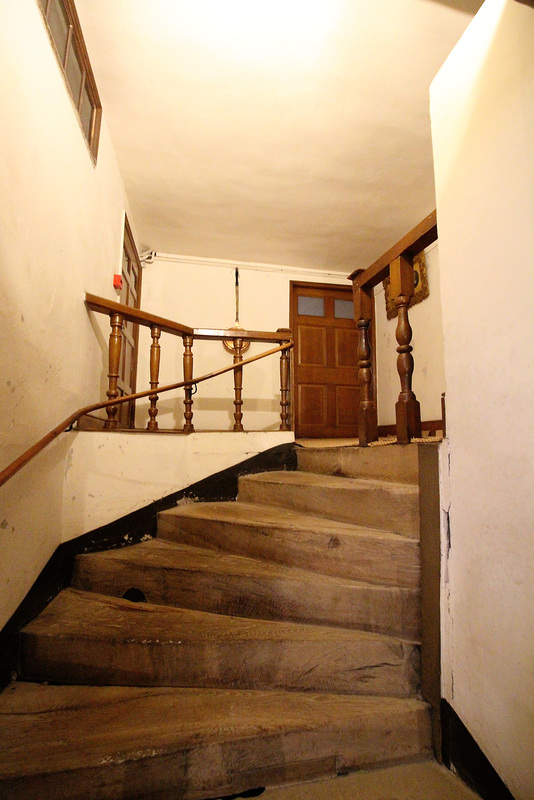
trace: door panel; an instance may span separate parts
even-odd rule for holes
[[[353,316],[352,287],[307,283],[291,282],[291,326],[295,342],[296,361],[294,370],[295,428],[297,436],[314,438],[347,437],[356,437],[359,402],[357,336],[357,331]]]

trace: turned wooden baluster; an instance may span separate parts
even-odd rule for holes
[[[280,358],[280,413],[281,421],[279,430],[288,432],[291,428],[289,417],[289,396],[290,390],[289,386],[290,368],[290,349],[281,351]],[[277,333],[290,333],[290,329],[278,329]]]
[[[111,400],[119,396],[118,384],[122,339],[122,334],[123,318],[121,314],[111,314],[110,319],[111,331],[109,341],[109,359],[108,386],[107,397]],[[107,419],[104,424],[104,428],[109,430],[118,428],[118,422],[117,418],[118,410],[118,406],[114,405],[107,408]]]
[[[193,339],[193,335],[183,335],[184,350],[183,359],[183,371],[184,381],[190,381],[193,377],[193,352],[192,354]],[[183,433],[189,433],[194,431],[194,426],[192,422],[193,414],[192,408],[193,404],[192,395],[193,391],[191,386],[184,388],[184,420]]]
[[[150,403],[149,414],[149,420],[147,426],[147,430],[154,431],[158,429],[158,425],[156,418],[158,413],[157,402],[158,400],[157,389],[159,382],[160,352],[160,346],[159,341],[161,334],[161,328],[155,325],[151,326],[152,343],[150,349],[150,387],[154,393],[149,396]]]
[[[374,297],[372,288],[361,288],[355,283],[354,291],[355,318],[358,330],[358,374],[360,393],[360,400],[358,416],[358,428],[359,446],[366,446],[371,442],[376,441],[378,437],[377,410],[373,398],[372,380],[373,382],[370,338],[369,331],[374,313]]]
[[[242,375],[243,373],[242,366],[234,370],[234,404],[235,408],[234,415],[234,423],[233,430],[236,432],[240,432],[244,431],[242,420],[243,415],[241,409],[243,403],[242,398]],[[242,349],[243,347],[243,340],[239,338],[234,340],[234,348],[233,363],[236,364],[240,363],[243,359]]]
[[[414,292],[414,276],[413,265],[401,255],[390,264],[390,290],[398,311],[398,320],[396,332],[398,347],[397,367],[400,379],[401,389],[396,406],[396,429],[398,443],[408,444],[413,437],[421,437],[421,428],[420,405],[412,388],[412,381],[414,368],[413,349],[410,344],[412,337],[412,329],[409,322],[408,307]]]

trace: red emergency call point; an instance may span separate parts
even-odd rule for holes
[[[118,290],[122,290],[123,286],[123,280],[121,275],[119,274],[114,274],[113,279],[113,284],[114,288]]]

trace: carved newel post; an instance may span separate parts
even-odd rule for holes
[[[401,255],[390,264],[390,290],[398,311],[398,320],[396,334],[398,345],[397,367],[400,379],[401,389],[396,406],[396,429],[398,443],[408,444],[413,437],[421,437],[421,428],[420,405],[412,388],[412,381],[414,368],[413,349],[410,343],[412,338],[412,329],[409,322],[408,311],[409,304],[414,292],[414,274],[413,265]]]
[[[361,288],[356,281],[354,285],[354,298],[355,318],[358,330],[358,372],[360,395],[360,400],[358,416],[358,428],[359,446],[365,446],[378,439],[377,410],[372,395],[372,372],[371,347],[369,335],[369,331],[374,311],[374,297],[372,288]]]

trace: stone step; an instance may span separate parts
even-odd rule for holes
[[[430,756],[430,727],[427,707],[418,700],[322,694],[203,689],[61,686],[17,683],[9,686],[0,696],[0,795],[3,800],[82,800],[137,800],[143,798],[197,800],[245,791],[257,787],[345,772],[396,761]]]
[[[243,502],[278,506],[333,519],[390,531],[412,538],[419,538],[419,492],[416,486],[391,482],[341,477],[296,471],[277,471],[265,473],[240,476],[238,499]]]
[[[211,688],[272,689],[378,695],[407,696],[418,691],[418,648],[409,642],[375,634],[336,628],[230,617],[200,611],[140,603],[70,589],[61,592],[42,614],[21,632],[20,651],[20,675],[22,679],[67,684],[200,687]]]
[[[141,590],[149,602],[208,611],[221,614],[256,618],[286,620],[367,630],[417,641],[420,634],[420,608],[418,592],[410,589],[376,585],[323,575],[296,568],[158,540],[153,540],[122,549],[77,556],[71,581],[74,588],[121,597],[132,587]]]
[[[296,447],[299,471],[377,480],[414,485],[418,485],[419,473],[418,444],[400,445],[395,444],[390,446],[359,447],[355,446],[319,448]]]
[[[188,503],[158,514],[158,538],[181,543],[285,564],[330,575],[375,583],[415,588],[419,587],[419,542],[390,532],[366,528],[271,506],[238,502]]]

